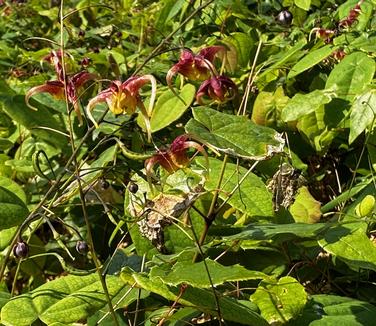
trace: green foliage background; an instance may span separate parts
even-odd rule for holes
[[[287,0],[283,1],[221,0],[103,1],[99,0],[45,1],[6,1],[0,1],[0,321],[3,325],[153,325],[181,325],[201,323],[208,325],[332,325],[341,322],[345,325],[373,325],[376,312],[375,179],[376,154],[375,121],[376,99],[374,82],[376,43],[375,1]],[[96,106],[92,113],[100,128],[95,128],[84,112],[89,101],[111,85],[111,81],[152,74],[157,80],[156,103],[150,117],[152,143],[147,138],[145,122],[141,114],[113,115],[105,102]],[[217,71],[231,79],[238,88],[236,96],[223,103],[207,96],[202,106],[197,103],[196,94],[202,82],[174,74],[171,90],[166,80],[167,73],[179,60],[182,51],[189,48],[195,56],[204,48],[218,45],[227,51],[212,62]],[[31,88],[56,79],[54,67],[46,61],[46,55],[65,51],[63,64],[66,77],[84,71],[96,74],[96,80],[85,84],[78,97],[84,119],[81,125],[70,103],[44,92],[33,96],[29,103],[38,110],[32,110],[25,101],[25,95]],[[167,157],[172,167],[182,152],[190,158],[173,171],[164,170],[163,159]],[[24,259],[15,258],[13,248],[20,242],[28,243],[29,253]],[[147,106],[153,95],[151,87],[145,86],[140,91],[139,99]],[[176,136],[189,135],[179,153],[170,146]],[[292,22],[281,21],[277,15],[287,9],[293,16]],[[84,241],[89,249],[77,252],[77,241]]]

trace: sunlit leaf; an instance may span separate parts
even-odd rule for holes
[[[287,276],[276,281],[268,280],[261,281],[255,293],[251,296],[251,300],[258,305],[261,311],[261,315],[271,324],[278,323],[283,323],[299,315],[306,303],[307,299],[307,295],[302,285],[294,278]]]
[[[288,78],[292,78],[296,76],[314,66],[319,63],[331,54],[333,53],[333,52],[336,48],[331,45],[327,45],[325,46],[310,52],[294,65],[291,69],[288,75]]]
[[[321,216],[321,209],[320,211],[321,204],[316,200],[313,197],[310,193],[307,187],[304,186],[299,189],[294,202],[289,208],[289,210],[293,217],[296,222],[305,223],[315,223],[319,221]]]
[[[199,288],[209,288],[213,285],[220,285],[226,282],[241,281],[255,279],[261,279],[268,278],[268,276],[261,272],[249,270],[239,265],[224,266],[210,259],[206,259],[205,261],[193,264],[190,262],[179,262],[175,264],[170,272],[161,278],[162,282],[168,285],[175,286],[184,283]],[[210,283],[208,272],[210,275],[211,282]],[[151,271],[151,276],[153,275],[153,271]],[[207,273],[206,267],[209,269]]]
[[[356,98],[351,108],[350,121],[350,125],[349,144],[351,144],[366,128],[371,127],[374,122],[375,118],[376,108],[376,94],[374,91],[370,91],[357,97]]]
[[[352,267],[356,269],[362,268],[376,271],[376,246],[367,236],[366,232],[367,228],[367,223],[359,221],[361,222],[347,223],[341,224],[336,227],[329,229],[324,236],[319,242],[320,246],[326,251],[342,260]]]
[[[330,89],[335,91],[338,97],[351,101],[356,95],[363,91],[366,86],[371,82],[375,72],[375,63],[373,59],[361,52],[356,52],[347,56],[338,64],[335,67],[331,72],[326,83],[326,89]]]
[[[92,274],[87,276],[76,276],[72,275],[60,278],[47,283],[28,293],[13,298],[5,305],[1,311],[1,320],[4,325],[19,325],[17,326],[29,325],[39,319],[49,325],[56,322],[66,324],[84,320],[97,311],[106,307],[106,298],[97,274]],[[118,277],[112,276],[107,276],[106,281],[111,298],[118,294],[125,286]]]
[[[272,196],[261,179],[253,173],[249,173],[241,184],[240,182],[247,172],[246,168],[231,163],[227,163],[224,173],[221,188],[219,195],[223,200],[227,200],[230,205],[242,212],[250,215],[251,216],[263,216],[267,217],[273,216]],[[209,177],[204,186],[206,190],[211,191],[215,190],[218,185],[218,180],[223,163],[217,159],[211,158],[209,160]],[[198,158],[197,162],[205,168],[206,166],[206,161],[202,158]],[[229,194],[233,192],[232,196],[228,200]]]
[[[217,150],[225,153],[231,155],[248,159],[258,160],[262,160],[282,151],[284,145],[284,141],[276,131],[267,127],[256,125],[246,117],[227,114],[205,107],[193,108],[193,118],[186,124],[186,131],[193,135],[203,143],[209,145]]]
[[[181,90],[177,91],[180,98],[175,95],[171,90],[167,90],[160,95],[157,101],[150,120],[151,127],[151,131],[154,132],[158,131],[168,126],[172,123],[180,118],[193,102],[196,90],[194,86],[190,84],[186,84]],[[145,128],[145,122],[141,115],[137,119],[138,124],[144,128]]]
[[[287,104],[282,111],[281,117],[285,122],[297,120],[303,116],[313,112],[321,106],[330,102],[334,94],[326,91],[318,90],[305,94],[296,94]]]

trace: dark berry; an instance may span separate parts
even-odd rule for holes
[[[84,255],[88,252],[88,246],[86,242],[84,241],[77,241],[76,245],[76,249],[79,254]]]
[[[105,190],[108,189],[110,185],[109,182],[104,179],[101,179],[100,182],[100,187],[103,189],[101,190]]]
[[[85,31],[84,30],[80,30],[78,34],[79,37],[84,37],[85,35]]]
[[[116,37],[121,38],[123,34],[121,33],[123,32],[119,31],[116,33]]]
[[[128,186],[129,191],[132,193],[136,193],[138,190],[138,185],[136,183],[132,182],[130,182]]]
[[[283,26],[289,26],[291,24],[293,17],[292,13],[291,12],[287,10],[283,10],[278,14],[276,19],[279,24]]]
[[[29,247],[26,242],[20,241],[15,245],[13,249],[13,253],[16,258],[25,258],[28,256],[29,252]]]

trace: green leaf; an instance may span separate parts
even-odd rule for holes
[[[14,181],[8,178],[1,176],[0,177],[0,186],[8,190],[14,194],[18,197],[26,204],[26,195],[22,187],[19,185]]]
[[[7,229],[20,224],[25,219],[28,214],[28,210],[26,206],[22,200],[12,192],[1,186],[0,187],[0,230]]]
[[[337,257],[353,268],[357,270],[360,268],[369,269],[376,271],[376,247],[372,241],[368,238],[366,233],[367,227],[367,223],[360,221],[361,222],[348,223],[344,223],[326,231],[324,237],[319,241],[319,245],[327,252]]]
[[[248,175],[240,185],[228,201],[230,205],[238,210],[251,216],[273,216],[273,211],[272,196],[261,179],[253,173],[249,173]],[[232,163],[227,163],[224,173],[221,189],[219,193],[220,198],[224,200],[228,199],[228,194],[234,190],[247,172],[247,169]],[[206,190],[211,191],[215,190],[218,185],[218,181],[222,167],[222,161],[210,157],[209,162],[209,177],[205,183],[204,186]],[[200,157],[195,160],[202,166],[206,168],[206,162],[204,158]]]
[[[211,284],[209,278],[208,273],[214,286],[220,285],[227,282],[261,279],[269,278],[268,276],[261,272],[249,270],[239,265],[224,266],[210,259],[201,262],[192,264],[192,261],[177,262],[169,273],[161,278],[162,282],[168,285],[175,286],[185,283],[198,288],[210,288]],[[153,268],[150,275],[153,276]],[[207,273],[206,267],[209,269]]]
[[[12,240],[15,235],[18,228],[19,227],[15,226],[7,229],[1,230],[0,231],[0,251],[5,249],[11,242]]]
[[[12,96],[0,93],[0,101],[2,102],[4,111],[14,120],[29,129],[34,135],[55,146],[55,147],[62,148],[66,147],[68,142],[68,138],[60,133],[58,132],[64,132],[62,126],[45,107],[41,107],[35,112],[26,105],[24,96],[20,95]],[[42,129],[47,128],[49,129]]]
[[[321,212],[320,210],[321,204],[316,200],[313,197],[310,193],[307,187],[304,186],[299,189],[294,202],[289,208],[289,210],[293,217],[295,222],[304,223],[315,223],[319,221],[321,216]]]
[[[216,302],[212,290],[187,287],[181,296],[180,287],[173,287],[165,285],[159,278],[154,278],[150,279],[142,274],[131,274],[138,286],[146,290],[157,294],[171,301],[178,300],[179,304],[189,307],[194,307],[203,312],[216,316],[218,315],[216,306]],[[236,322],[244,325],[265,326],[267,325],[266,321],[254,310],[242,304],[237,300],[227,297],[223,297],[218,292],[218,299],[222,317],[226,320]],[[125,279],[129,279],[129,277],[124,277]]]
[[[154,132],[158,131],[168,126],[175,121],[179,119],[190,106],[194,99],[196,90],[194,86],[190,84],[186,84],[179,93],[180,99],[170,90],[163,92],[159,97],[157,101],[150,120],[151,127],[151,131]],[[145,123],[143,117],[139,114],[137,121],[140,126],[145,130]]]
[[[375,118],[376,100],[376,93],[373,91],[369,91],[357,97],[356,98],[351,108],[350,121],[350,125],[349,144],[351,144],[366,128],[371,127],[373,123]]]
[[[232,71],[236,71],[237,64],[241,67],[247,67],[249,63],[250,59],[251,52],[254,47],[257,40],[253,38],[251,33],[247,33],[236,32],[227,37],[222,41],[230,48],[230,55],[233,51],[236,55],[236,59],[229,63],[231,64]]]
[[[337,324],[356,326],[373,325],[375,320],[376,310],[375,306],[369,303],[347,297],[343,297],[332,295],[327,295],[322,294],[318,295],[312,295],[308,303],[304,309],[302,315],[292,322],[288,323],[289,326],[294,326],[307,325],[311,326],[332,325],[339,325]]]
[[[1,290],[0,293],[0,310],[9,300],[10,298],[11,300],[11,294],[7,292],[5,292]]]
[[[374,60],[364,53],[360,52],[355,52],[345,57],[331,72],[326,83],[326,89],[330,89],[335,91],[338,97],[351,101],[357,94],[361,93],[368,84],[372,81],[375,71],[375,64]]]
[[[296,94],[287,104],[282,111],[281,117],[283,121],[287,122],[297,120],[303,116],[313,112],[320,107],[325,104],[329,103],[332,99],[333,93],[323,90],[316,90],[306,94]]]
[[[369,215],[374,211],[375,205],[375,197],[372,195],[366,195],[358,205],[356,206],[355,211],[357,216],[360,217],[365,217]]]
[[[299,223],[293,223],[291,224],[270,224],[264,225],[250,224],[245,227],[237,228],[228,228],[224,230],[220,228],[216,229],[214,226],[210,231],[209,234],[214,235],[233,234],[223,238],[227,241],[240,240],[262,240],[279,239],[283,241],[299,238],[317,238],[324,229],[330,227],[326,224],[322,223],[311,224]]]
[[[265,280],[260,283],[255,293],[251,296],[251,300],[258,305],[261,311],[261,315],[271,324],[283,323],[299,315],[306,303],[307,299],[307,295],[302,285],[294,278],[287,276],[275,281]]]
[[[337,47],[333,47],[332,45],[327,45],[320,48],[310,52],[295,64],[291,69],[287,77],[288,78],[292,78],[298,75],[303,72],[319,63],[327,57],[333,53],[333,51],[337,49]]]
[[[311,0],[294,0],[295,5],[300,8],[306,11],[310,10]]]
[[[59,278],[53,281],[47,283],[28,293],[13,298],[5,305],[1,311],[1,322],[5,325],[15,325],[19,326],[28,325],[39,319],[49,325],[53,323],[58,322],[65,324],[73,323],[87,318],[95,312],[105,307],[107,303],[106,298],[97,274],[91,274],[87,276],[77,276],[71,275]],[[118,277],[112,276],[107,276],[106,281],[111,298],[118,294],[125,286]]]
[[[189,120],[186,126],[186,131],[194,136],[203,143],[214,148],[219,151],[231,155],[248,159],[257,160],[263,160],[275,154],[283,151],[284,141],[279,133],[272,129],[267,127],[256,125],[246,117],[227,114],[219,112],[215,110],[204,107],[193,108],[193,113],[194,119]]]

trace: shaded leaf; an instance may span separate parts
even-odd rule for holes
[[[16,195],[12,192],[1,186],[0,187],[0,230],[7,229],[20,224],[25,219],[28,214],[28,210],[24,202]]]
[[[59,148],[64,148],[68,142],[68,138],[59,133],[64,131],[61,125],[45,107],[41,107],[36,111],[31,110],[26,104],[24,96],[20,95],[10,96],[2,93],[0,96],[0,100],[3,104],[3,109],[12,119],[21,124],[31,131],[34,135]],[[47,129],[40,129],[42,128],[49,128]],[[59,132],[52,131],[54,130]]]
[[[231,62],[230,60],[231,71],[235,71],[238,64],[241,67],[247,67],[249,63],[250,59],[251,52],[254,47],[257,40],[251,37],[254,35],[251,33],[246,34],[246,33],[235,32],[230,35],[223,40],[224,43],[229,46],[230,50],[230,56]],[[231,54],[235,54],[237,58],[232,58]],[[231,49],[234,48],[234,50]]]
[[[216,307],[216,301],[211,290],[194,288],[190,287],[186,288],[182,295],[181,294],[180,287],[173,287],[165,285],[159,278],[150,279],[142,274],[131,274],[138,286],[151,292],[158,294],[167,299],[173,301],[178,300],[180,304],[190,307],[194,307],[203,312],[216,316],[218,315]],[[228,297],[223,297],[218,292],[218,298],[222,317],[226,320],[236,322],[245,325],[252,325],[256,326],[261,325],[267,325],[266,321],[254,310],[241,304],[239,301]],[[120,276],[126,280],[129,280],[129,276]]]
[[[251,300],[257,304],[261,311],[261,315],[271,324],[276,323],[284,323],[292,318],[297,317],[306,304],[307,298],[304,288],[296,279],[286,276],[277,281],[265,280],[260,283],[255,293],[251,295]]]
[[[307,325],[311,326],[328,325],[338,325],[336,324],[356,326],[373,325],[376,312],[375,306],[369,303],[351,298],[332,295],[318,294],[320,295],[312,295],[308,303],[304,309],[302,315],[295,320],[291,321],[288,325],[293,326]]]
[[[256,125],[246,117],[227,114],[219,112],[215,110],[204,107],[193,108],[193,113],[194,119],[189,120],[186,126],[186,131],[193,135],[203,143],[227,154],[248,159],[257,160],[262,160],[275,154],[283,151],[284,141],[279,133],[272,129],[267,127]]]
[[[299,223],[293,223],[291,224],[270,224],[264,225],[250,224],[245,227],[237,228],[227,228],[225,229],[212,227],[209,234],[216,235],[229,235],[224,237],[224,240],[234,241],[232,240],[262,240],[279,239],[282,241],[299,238],[317,238],[329,225],[322,223],[311,224]]]

